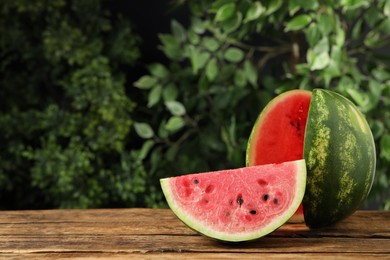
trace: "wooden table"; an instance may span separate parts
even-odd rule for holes
[[[169,209],[97,209],[95,210],[55,210],[33,211],[2,211],[0,215],[0,258],[9,259],[15,258],[28,259],[34,258],[41,259],[75,258],[126,259],[130,258],[141,259],[157,258],[161,259],[174,258],[219,259],[226,258],[230,259],[261,258],[265,257],[298,259],[299,258],[321,259],[328,257],[350,258],[355,257],[379,257],[390,260],[390,211],[359,211],[344,221],[334,226],[318,230],[310,230],[302,224],[287,224],[271,234],[256,241],[236,244],[222,243],[199,235],[188,228],[177,219]]]

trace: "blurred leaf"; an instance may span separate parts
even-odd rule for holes
[[[171,84],[166,85],[163,90],[163,97],[164,101],[171,101],[176,99],[178,95],[178,91],[176,87],[173,83],[169,83]]]
[[[381,42],[381,36],[379,32],[374,30],[368,33],[364,41],[364,43],[367,47],[372,48],[379,47],[379,46]]]
[[[170,132],[175,132],[181,129],[185,124],[184,119],[178,116],[172,116],[168,121],[165,126],[166,129]]]
[[[384,6],[383,12],[388,18],[390,15],[390,0],[386,0]]]
[[[340,2],[344,9],[347,10],[351,10],[356,9],[362,7],[366,7],[370,5],[370,1],[366,0],[341,0]]]
[[[224,56],[224,57],[227,61],[231,62],[236,63],[241,62],[244,57],[244,53],[241,49],[234,47],[230,47],[225,51]]]
[[[320,70],[325,68],[330,63],[330,59],[329,54],[328,52],[323,52],[319,54],[318,55],[313,52],[314,58],[313,56],[310,68],[312,70]]]
[[[197,34],[192,30],[188,32],[188,37],[189,41],[191,44],[196,45],[200,42],[200,38],[198,34]]]
[[[205,32],[206,28],[205,23],[203,21],[196,17],[192,17],[191,20],[192,29],[198,34],[203,34]]]
[[[284,30],[286,32],[291,31],[295,31],[300,30],[304,28],[310,23],[312,19],[309,15],[304,15],[304,14],[295,17],[287,23],[287,24]]]
[[[161,97],[162,90],[162,86],[158,85],[159,86],[155,86],[149,93],[148,98],[148,103],[147,105],[149,108],[153,106],[158,103]]]
[[[141,89],[148,89],[155,85],[157,81],[156,78],[152,77],[148,75],[144,76],[143,76],[138,80],[134,83],[134,87],[135,86]]]
[[[250,83],[252,86],[256,87],[257,85],[257,79],[258,77],[257,72],[255,68],[252,63],[248,60],[247,59],[244,63],[244,74],[246,78]]]
[[[363,21],[362,19],[361,19],[357,21],[353,28],[352,33],[352,39],[356,40],[357,39],[358,39],[361,34],[362,27]]]
[[[154,132],[150,125],[147,123],[138,122],[134,122],[134,128],[136,132],[141,138],[148,139],[154,136]]]
[[[149,140],[145,141],[139,153],[138,158],[140,160],[144,160],[153,146],[154,146],[155,142],[152,140]]]
[[[378,120],[375,120],[371,125],[370,123],[370,127],[372,131],[374,139],[378,139],[383,135],[385,128],[384,123]]]
[[[212,81],[214,80],[218,73],[218,66],[216,58],[212,58],[208,63],[206,67],[206,75],[209,80]]]
[[[278,10],[281,6],[283,2],[282,0],[271,0],[268,2],[266,14],[269,15],[273,13]]]
[[[321,13],[317,18],[319,30],[321,31],[324,36],[327,36],[333,29],[335,25],[334,21],[334,17],[331,14],[327,13]]]
[[[157,78],[163,79],[166,78],[169,73],[169,72],[163,64],[159,63],[154,63],[149,66],[149,70],[152,75]]]
[[[240,12],[236,12],[233,16],[226,20],[222,22],[221,26],[225,32],[230,33],[238,29],[241,23],[242,19],[242,13]]]
[[[348,88],[347,91],[348,93],[356,104],[360,107],[365,108],[367,105],[369,101],[366,95],[357,90],[352,88]]]
[[[179,150],[179,145],[177,144],[173,144],[175,145],[170,146],[165,154],[166,159],[170,161],[174,161],[177,157],[177,154]]]
[[[236,7],[235,3],[229,3],[224,5],[219,8],[216,14],[215,19],[217,22],[224,21],[231,17],[235,11]]]
[[[205,47],[207,49],[212,52],[216,51],[219,47],[219,44],[217,40],[213,38],[209,37],[204,37],[203,40],[203,44]]]
[[[312,23],[305,32],[306,36],[306,38],[310,46],[314,46],[318,41],[321,37],[321,33],[318,26],[316,24]]]
[[[173,101],[169,101],[165,102],[165,104],[168,109],[171,113],[172,115],[179,116],[184,115],[186,112],[186,110],[182,103],[181,103],[177,101],[171,100]]]
[[[380,145],[381,151],[380,156],[388,161],[390,161],[390,135],[388,134],[384,134],[386,135],[383,135],[380,141]]]
[[[190,46],[190,58],[192,66],[192,70],[195,75],[200,69],[201,69],[204,67],[210,56],[210,54],[209,53],[200,51],[196,48],[192,46]]]
[[[290,0],[288,1],[289,5],[289,13],[291,16],[293,15],[302,8],[305,10],[313,10],[318,8],[318,1],[316,0],[306,1],[308,0]]]
[[[175,20],[172,20],[171,23],[171,28],[172,32],[176,39],[180,42],[184,42],[186,39],[186,31],[182,25]]]
[[[234,77],[234,81],[235,85],[239,86],[240,87],[244,87],[246,84],[246,78],[243,70],[239,69],[237,70],[236,71]]]
[[[265,10],[265,9],[261,4],[260,2],[252,2],[245,16],[244,23],[255,20],[260,17],[260,16]]]
[[[329,52],[329,42],[328,37],[323,37],[320,41],[319,40],[315,46],[314,45],[313,52],[316,54],[320,54],[325,52]]]

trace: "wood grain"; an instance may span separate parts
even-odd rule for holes
[[[274,232],[256,241],[244,243],[223,243],[201,236],[187,227],[176,218],[169,209],[95,209],[93,210],[55,210],[33,211],[2,211],[0,215],[0,257],[9,259],[14,257],[47,259],[60,258],[77,258],[81,259],[106,258],[119,259],[133,257],[139,259],[157,258],[161,259],[177,257],[184,258],[205,258],[209,259],[234,258],[253,258],[259,256],[265,257],[290,258],[302,257],[311,259],[327,257],[331,258],[370,257],[390,258],[390,211],[359,211],[345,220],[331,227],[313,230],[308,229],[304,224],[286,224]]]

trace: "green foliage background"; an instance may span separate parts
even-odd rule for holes
[[[141,54],[138,47],[140,41],[131,24],[131,17],[110,15],[108,1],[39,1],[27,4],[23,1],[5,1],[1,3],[0,29],[1,43],[0,144],[0,204],[1,208],[78,207],[137,206],[156,207],[165,206],[159,186],[159,178],[186,173],[244,166],[246,143],[252,126],[260,111],[272,97],[287,90],[321,88],[332,89],[350,98],[365,113],[372,128],[377,147],[378,161],[375,183],[367,203],[374,203],[375,207],[389,209],[390,149],[390,76],[388,47],[390,31],[390,0],[344,0],[340,1],[270,0],[259,1],[243,0],[194,1],[178,2],[176,8],[189,8],[189,22],[182,24],[172,19],[170,33],[159,34],[160,45],[156,46],[165,55],[166,60],[145,65],[149,71],[133,83],[126,80],[134,67],[142,65],[135,63]]]

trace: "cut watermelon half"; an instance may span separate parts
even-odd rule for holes
[[[287,161],[303,159],[305,130],[311,98],[311,92],[304,90],[291,90],[279,95],[268,103],[259,116],[252,130],[248,143],[246,157],[246,165],[250,166],[274,163],[279,163]],[[302,203],[299,208],[292,218],[287,222],[294,223],[304,222],[303,208]]]
[[[256,239],[270,233],[285,223],[296,211],[304,196],[306,181],[306,167],[304,159],[276,164],[271,164],[228,170],[224,170],[205,173],[193,174],[161,179],[161,186],[169,206],[179,219],[191,228],[206,236],[224,241],[236,242]]]

